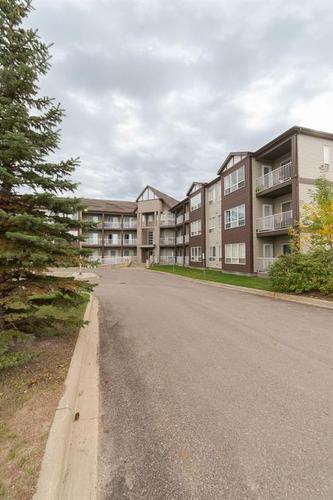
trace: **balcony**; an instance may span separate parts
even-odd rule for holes
[[[175,263],[175,256],[160,256],[159,261],[160,264],[166,264],[171,265]]]
[[[85,246],[102,246],[102,239],[96,239],[88,238],[83,241],[82,240],[82,245]]]
[[[184,260],[184,264],[185,266],[189,266],[189,257],[187,256],[185,256]]]
[[[109,221],[105,220],[104,223],[104,229],[121,229],[121,222],[119,221],[120,222],[113,221]]]
[[[176,264],[179,265],[183,265],[184,259],[184,257],[182,256],[177,256],[176,259]]]
[[[173,216],[166,216],[168,217],[161,216],[160,221],[160,226],[174,226],[175,224],[175,217]]]
[[[257,259],[257,272],[262,273],[266,273],[268,272],[270,267],[277,259],[276,257],[260,257],[258,258]]]
[[[256,191],[257,197],[260,196],[267,195],[267,190],[271,190],[269,192],[274,192],[274,196],[280,196],[280,195],[290,191],[291,180],[292,172],[292,161],[280,167],[275,169],[268,173],[256,179]]]
[[[180,216],[177,216],[176,221],[177,226],[178,224],[182,224],[184,221],[184,216],[182,215],[178,215]]]
[[[163,246],[171,246],[175,245],[175,237],[161,237],[160,240],[160,245]]]
[[[121,246],[121,239],[111,239],[105,238],[104,241],[104,246]]]
[[[256,219],[256,232],[260,234],[265,234],[275,232],[284,232],[284,233],[288,232],[288,229],[293,226],[293,211],[282,212],[277,214],[259,218]]]
[[[124,239],[123,241],[123,245],[126,246],[136,246],[137,244],[137,239]]]
[[[184,221],[187,222],[189,221],[189,212],[186,212],[184,215]]]
[[[187,244],[189,243],[189,234],[185,234],[184,237],[184,243]]]
[[[154,220],[147,220],[143,219],[142,222],[142,227],[153,227],[154,225]]]
[[[135,220],[131,221],[123,221],[123,228],[126,229],[136,229],[137,227],[137,221]]]
[[[176,238],[176,244],[183,244],[184,240],[184,236],[182,235],[178,236]]]

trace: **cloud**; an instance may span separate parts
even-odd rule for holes
[[[147,182],[181,199],[193,180],[208,180],[214,177],[219,166],[230,150],[253,150],[294,124],[319,128],[333,131],[332,107],[333,99],[333,63],[331,59],[333,10],[330,0],[296,0],[290,3],[280,0],[168,0],[46,0],[35,0],[35,10],[28,21],[31,26],[38,27],[43,41],[52,42],[53,67],[41,84],[41,91],[58,99],[66,110],[60,155],[81,156],[81,165],[74,177],[80,182],[79,193],[85,196],[133,200]]]

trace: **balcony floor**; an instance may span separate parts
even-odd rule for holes
[[[292,191],[292,181],[291,179],[283,183],[276,185],[264,190],[256,192],[256,197],[266,197],[275,198],[280,196],[284,194],[291,193]]]

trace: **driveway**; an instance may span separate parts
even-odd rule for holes
[[[333,499],[333,377],[332,364],[333,315],[330,311],[210,286],[140,269],[98,270],[100,283],[95,292],[101,302],[101,385],[103,418],[100,439],[100,498],[109,500],[134,499],[164,500],[263,499]]]

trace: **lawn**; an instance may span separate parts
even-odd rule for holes
[[[0,481],[0,497],[9,500],[27,500],[32,498],[36,485],[49,431],[58,402],[62,394],[65,380],[78,334],[79,328],[73,326],[53,336],[37,338],[24,348],[26,352],[34,353],[34,357],[21,366],[0,370],[0,468],[1,472]],[[77,320],[81,320],[84,314],[89,294],[83,294],[81,303],[72,308]]]
[[[151,268],[154,271],[160,271],[187,277],[189,278],[210,281],[244,287],[253,288],[271,291],[271,288],[269,279],[255,276],[245,276],[230,274],[215,270],[206,270],[205,272],[201,269],[196,269],[177,266],[174,267],[169,265],[156,265]]]

